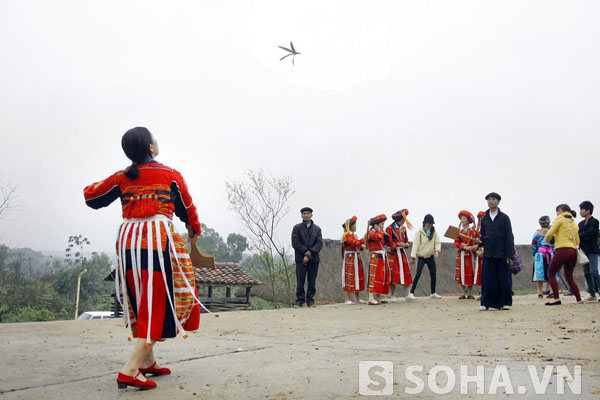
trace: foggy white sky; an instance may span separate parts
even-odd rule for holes
[[[408,207],[409,218],[417,227],[426,213],[434,214],[439,231],[456,222],[458,210],[465,208],[474,212],[485,209],[484,195],[494,189],[504,196],[500,207],[511,216],[517,242],[528,243],[541,215],[552,213],[558,202],[575,206],[587,198],[600,207],[600,191],[598,187],[600,106],[600,3],[595,1],[256,1],[51,1],[12,0],[0,2],[0,176],[19,185],[19,209],[0,221],[0,243],[49,251],[63,250],[69,235],[83,233],[93,242],[92,250],[112,252],[120,215],[119,203],[97,212],[84,206],[82,188],[129,165],[120,147],[121,134],[133,126],[147,126],[157,137],[162,151],[158,160],[183,172],[203,222],[224,235],[243,230],[226,203],[225,180],[240,179],[245,169],[261,167],[277,175],[292,174],[296,191],[282,235],[286,241],[303,205],[315,208],[314,218],[327,238],[340,238],[342,221],[356,213],[361,229],[368,217]],[[278,47],[292,40],[300,53],[294,67]]]

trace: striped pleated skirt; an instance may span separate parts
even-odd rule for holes
[[[117,242],[117,256],[118,264],[115,282],[117,293],[121,296],[126,326],[130,326],[133,338],[145,338],[148,345],[154,340],[162,340],[175,337],[180,334],[187,338],[186,331],[195,331],[199,328],[201,303],[198,299],[194,276],[194,270],[182,236],[176,231],[172,222],[167,216],[156,215],[150,218],[125,220],[120,226]]]

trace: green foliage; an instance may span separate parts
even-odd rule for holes
[[[228,247],[230,261],[236,262],[240,262],[243,256],[243,252],[248,249],[248,242],[246,238],[242,235],[234,233],[230,233],[227,238],[227,249]]]
[[[91,244],[91,242],[80,234],[73,236],[69,236],[67,249],[66,247],[65,251],[65,255],[67,259],[70,264],[81,265],[85,263],[86,259],[84,256],[84,247]]]
[[[92,253],[89,259],[83,256],[83,246],[89,244],[88,240],[80,236],[69,237],[73,256],[65,262],[54,260],[45,266],[46,274],[33,274],[30,260],[20,257],[11,257],[11,249],[4,245],[0,245],[0,322],[18,322],[41,321],[60,319],[70,319],[74,317],[77,278],[82,269],[87,269],[87,273],[82,275],[79,312],[90,311],[110,310],[112,303],[111,294],[114,290],[114,283],[102,280],[110,273],[111,259],[104,253]]]
[[[109,311],[112,303],[111,293],[114,293],[114,283],[105,281],[104,278],[110,273],[111,267],[111,262],[109,257],[104,253],[100,253],[93,252],[90,259],[81,266],[77,263],[73,264],[68,263],[61,266],[51,275],[53,288],[62,296],[64,297],[69,305],[69,315],[71,315],[74,311],[78,275],[82,270],[84,266],[88,272],[82,276],[81,283],[79,309],[80,313],[86,311]]]
[[[281,302],[275,302],[266,300],[259,297],[252,296],[251,303],[252,310],[266,310],[282,308],[288,308],[289,306],[288,304]]]
[[[110,311],[112,306],[112,299],[111,295],[114,291],[114,283],[103,280],[111,272],[111,260],[106,253],[87,252],[86,248],[91,245],[90,241],[82,235],[69,236],[65,253],[66,258],[63,262],[55,259],[42,266],[39,261],[22,255],[4,245],[0,245],[0,322],[23,322],[74,319],[78,275],[84,270],[88,270],[81,279],[79,314],[86,311]],[[199,241],[201,250],[216,256],[217,261],[228,261],[239,262],[248,246],[246,237],[236,234],[229,234],[226,243],[216,231],[203,225],[203,234]]]
[[[280,259],[273,257],[266,252],[252,254],[243,259],[241,265],[244,270],[250,275],[260,280],[267,285],[269,298],[280,301],[273,302],[273,304],[283,304],[288,305],[292,303],[286,301],[288,292],[295,293],[296,287],[296,282],[289,279],[289,277],[295,277],[295,264],[290,260],[284,264]]]
[[[229,234],[226,241],[224,241],[220,234],[213,229],[208,227],[204,224],[201,223],[202,233],[198,241],[198,248],[203,252],[214,255],[217,262],[240,262],[243,256],[243,252],[248,249],[248,243],[246,238],[242,235],[234,233]],[[184,234],[184,238],[187,243],[187,234]]]
[[[27,306],[17,310],[16,312],[9,312],[5,309],[0,310],[4,316],[2,321],[7,323],[22,322],[30,322],[49,321],[55,319],[55,314],[51,311],[44,308],[38,309]]]

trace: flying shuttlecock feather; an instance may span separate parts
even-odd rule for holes
[[[287,48],[282,46],[278,46],[279,48],[284,50],[288,52],[289,54],[286,55],[281,58],[280,61],[290,56],[292,56],[292,64],[295,65],[294,60],[294,59],[296,55],[298,55],[302,54],[296,51],[292,42],[291,40],[290,42],[290,48]]]

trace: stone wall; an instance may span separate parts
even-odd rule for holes
[[[341,265],[342,261],[341,246],[339,240],[324,239],[322,250],[320,254],[321,260],[317,281],[317,293],[316,300],[323,301],[339,302],[343,301],[343,292],[341,288]],[[453,243],[442,243],[442,250],[437,263],[437,292],[442,295],[447,294],[457,294],[460,290],[455,281],[455,269],[456,249]],[[529,245],[516,245],[517,250],[523,261],[523,270],[518,274],[513,276],[513,291],[536,290],[536,285],[531,281],[533,259]],[[429,295],[430,280],[428,271],[426,266],[417,286],[415,296],[421,296]],[[580,290],[585,291],[585,281],[583,277],[582,268],[578,268],[575,275]],[[368,252],[363,250],[362,254],[366,277],[368,271]],[[414,278],[416,271],[416,265],[412,265],[411,270]],[[474,287],[474,293],[479,293],[479,287]]]

